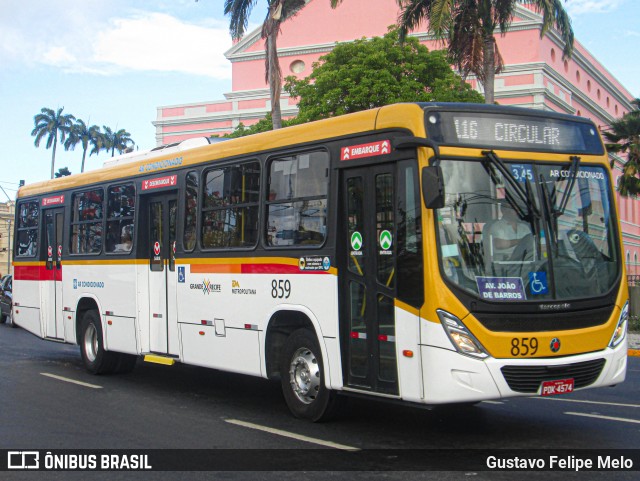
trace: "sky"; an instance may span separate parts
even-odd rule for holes
[[[45,149],[46,139],[36,149],[31,132],[34,127],[34,117],[44,106],[56,110],[61,107],[89,125],[108,126],[114,130],[125,128],[142,151],[155,147],[155,129],[151,122],[155,120],[157,107],[195,102],[221,100],[231,89],[231,68],[223,53],[233,45],[228,32],[228,18],[223,15],[224,0],[0,0],[0,188],[0,201],[14,199],[19,180],[29,183],[50,178],[52,149]],[[640,0],[565,0],[564,5],[571,17],[576,39],[585,47],[636,97],[640,97],[640,22]],[[58,145],[55,168],[66,167],[73,173],[80,172],[82,147],[68,153]],[[251,18],[250,30],[263,21],[265,0],[259,1]],[[108,156],[104,153],[87,158],[85,170],[97,169]]]

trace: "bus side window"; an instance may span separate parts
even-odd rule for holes
[[[39,206],[38,201],[27,201],[19,204],[18,210],[19,214],[18,218],[16,250],[17,257],[32,257],[37,254],[38,238]]]
[[[397,185],[398,234],[397,263],[398,277],[397,286],[398,298],[410,305],[420,307],[424,301],[424,279],[422,250],[421,215],[420,193],[417,166],[414,160],[399,162]]]
[[[295,245],[318,246],[323,245],[326,235],[326,228],[329,156],[326,152],[320,151],[273,159],[270,164],[267,206],[268,212],[266,239],[266,244],[270,246],[290,246]]]
[[[133,184],[124,184],[126,185],[113,186],[108,189],[107,204],[107,226],[106,251],[112,253],[128,253],[132,250],[134,231],[135,195],[135,188]]]
[[[203,201],[201,243],[203,248],[252,247],[257,243],[258,233],[260,186],[260,164],[256,161],[252,161],[205,172]]]
[[[185,200],[183,246],[185,251],[193,251],[196,245],[197,216],[198,208],[198,196],[199,182],[198,173],[194,171],[187,173],[186,179]]]
[[[70,249],[71,254],[96,254],[101,252],[102,248],[103,222],[103,207],[104,193],[102,189],[97,189],[73,194],[72,199]]]

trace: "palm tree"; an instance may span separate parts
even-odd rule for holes
[[[619,179],[617,188],[621,196],[629,196],[636,197],[640,192],[640,180],[637,175],[640,171],[640,110],[632,110],[621,118],[612,122],[610,126],[610,130],[603,132],[603,136],[610,143],[606,145],[608,151],[617,153],[622,152],[628,152],[628,159],[624,164],[622,168],[623,174]],[[640,97],[630,102],[640,109]]]
[[[74,150],[76,145],[80,143],[82,144],[83,152],[81,167],[81,173],[84,172],[84,168],[87,151],[90,144],[95,145],[100,135],[100,128],[96,125],[89,127],[80,119],[76,119],[75,123],[72,126],[68,137],[64,144],[65,150]]]
[[[280,31],[281,24],[288,19],[296,15],[301,8],[305,6],[308,0],[268,0],[268,12],[262,27],[261,38],[265,40],[265,80],[269,85],[272,110],[271,115],[273,122],[273,129],[278,129],[282,127],[282,118],[280,106],[280,99],[282,84],[282,74],[277,54],[277,37]],[[230,16],[230,32],[234,40],[240,39],[245,33],[251,11],[257,0],[225,0],[224,14]]]
[[[94,154],[98,155],[101,150],[109,150],[106,146],[106,142],[104,134],[101,132],[98,126],[95,135],[95,137],[91,138],[90,143],[92,147],[90,152],[90,156]]]
[[[111,150],[111,156],[113,157],[116,150],[121,154],[122,153],[131,146],[135,144],[130,135],[124,128],[114,132],[110,127],[103,126],[104,131],[101,137],[102,148],[108,151]]]
[[[47,108],[42,108],[40,113],[33,117],[35,126],[31,134],[35,139],[34,143],[36,147],[39,147],[40,142],[46,135],[47,139],[46,148],[48,149],[53,146],[51,166],[51,179],[54,179],[55,160],[58,135],[60,136],[60,141],[64,142],[67,136],[70,132],[71,126],[76,117],[70,114],[62,114],[64,106],[55,112],[51,109]]]
[[[442,39],[446,38],[449,56],[465,78],[470,73],[474,73],[484,87],[485,103],[494,104],[494,76],[503,69],[503,61],[497,46],[494,34],[497,28],[504,35],[511,23],[518,0],[396,0],[401,9],[398,21],[401,39],[426,20],[429,31]],[[564,42],[563,58],[570,57],[573,49],[574,36],[568,15],[563,8],[560,0],[530,0],[529,2],[538,8],[543,18],[541,37],[554,26],[558,29]],[[331,0],[331,7],[336,8],[344,0]]]

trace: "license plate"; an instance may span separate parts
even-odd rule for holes
[[[541,396],[548,396],[571,393],[574,389],[574,378],[569,378],[571,379],[566,379],[550,381],[546,381],[542,383],[541,390]]]

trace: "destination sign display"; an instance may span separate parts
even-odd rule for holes
[[[456,145],[475,146],[483,148],[499,148],[525,150],[540,150],[552,152],[603,154],[603,148],[595,127],[587,123],[566,121],[560,119],[493,113],[443,112],[436,113],[430,112],[427,116],[427,129],[432,139],[446,145]]]

